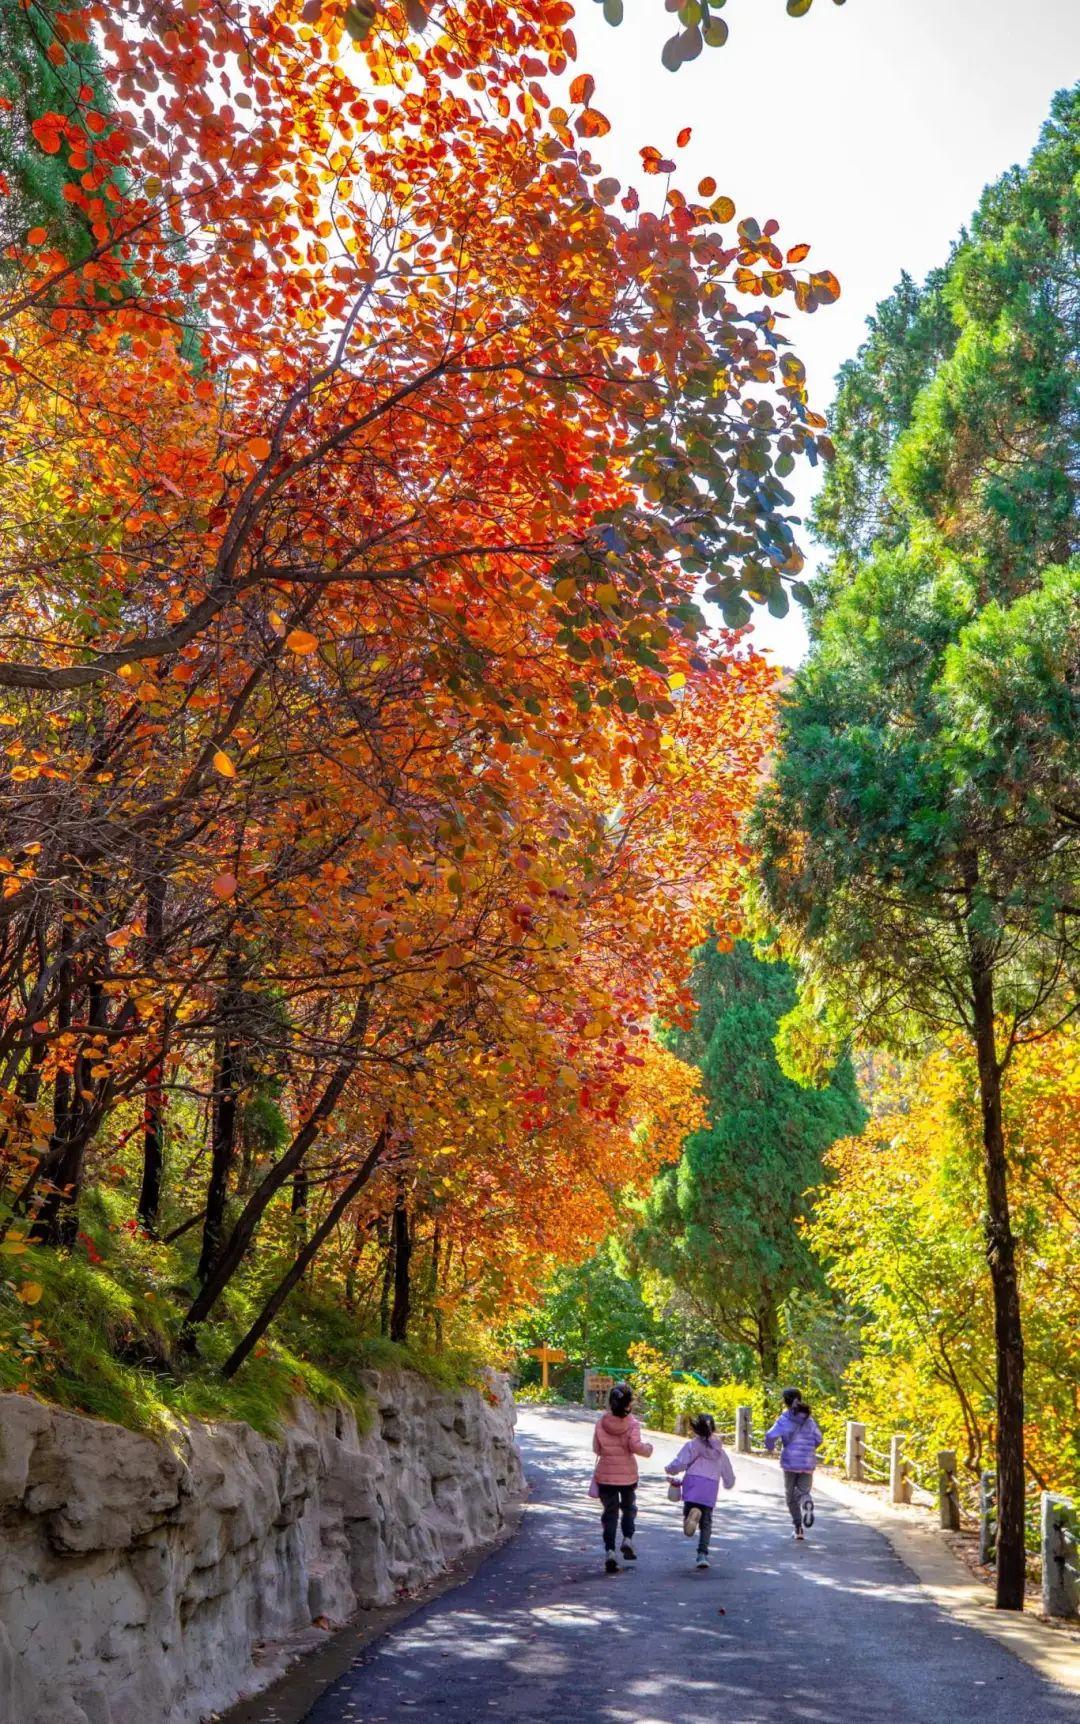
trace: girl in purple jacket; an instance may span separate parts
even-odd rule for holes
[[[683,1473],[682,1494],[685,1534],[689,1537],[698,1534],[696,1567],[707,1570],[713,1511],[721,1481],[726,1489],[731,1489],[736,1481],[733,1468],[711,1415],[701,1414],[692,1421],[693,1438],[664,1469],[669,1476]]]
[[[811,1491],[817,1449],[823,1441],[823,1436],[800,1392],[794,1388],[783,1392],[784,1410],[765,1436],[766,1450],[771,1454],[777,1441],[781,1444],[780,1464],[784,1475],[786,1501],[793,1523],[795,1541],[804,1542],[804,1528],[813,1525],[814,1507]]]

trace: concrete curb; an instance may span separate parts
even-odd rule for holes
[[[995,1611],[990,1590],[973,1578],[965,1563],[944,1544],[933,1521],[917,1509],[907,1509],[886,1503],[820,1471],[815,1475],[815,1495],[841,1504],[857,1518],[879,1531],[937,1604],[957,1620],[998,1641],[1045,1678],[1074,1693],[1080,1693],[1080,1641],[1069,1629],[1056,1629],[1030,1615]],[[738,1467],[748,1463],[766,1472],[776,1465],[745,1454],[737,1457]]]

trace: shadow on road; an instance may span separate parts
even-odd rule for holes
[[[308,1724],[384,1724],[414,1715],[459,1724],[490,1718],[597,1724],[993,1724],[1080,1724],[1077,1698],[1045,1682],[1006,1650],[940,1612],[876,1531],[824,1504],[810,1544],[792,1543],[779,1480],[749,1467],[717,1510],[712,1569],[698,1574],[677,1507],[667,1504],[660,1468],[679,1445],[662,1437],[652,1460],[643,1463],[637,1563],[612,1577],[603,1574],[597,1506],[588,1496],[590,1424],[536,1408],[523,1415],[521,1432],[532,1496],[522,1532],[463,1587],[435,1601],[368,1650],[311,1712]]]

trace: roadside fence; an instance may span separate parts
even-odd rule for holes
[[[849,1480],[885,1487],[888,1500],[895,1505],[914,1504],[937,1509],[941,1528],[955,1533],[962,1529],[961,1490],[955,1451],[940,1451],[936,1456],[936,1474],[927,1468],[920,1477],[914,1459],[905,1452],[905,1434],[890,1434],[887,1450],[876,1448],[868,1441],[866,1424],[854,1419],[846,1422],[842,1467]],[[1050,1617],[1080,1619],[1080,1507],[1057,1493],[1033,1490],[1029,1494],[1028,1526],[1041,1555],[1043,1611]],[[995,1474],[988,1469],[980,1475],[977,1506],[980,1563],[993,1564],[996,1555],[997,1517]],[[735,1431],[721,1434],[740,1453],[761,1453],[754,1445],[751,1407],[737,1407]]]

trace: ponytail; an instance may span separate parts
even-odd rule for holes
[[[700,1440],[708,1446],[715,1431],[715,1421],[709,1413],[701,1413],[694,1418],[691,1423],[691,1429]]]
[[[801,1391],[795,1388],[787,1388],[782,1393],[782,1401],[787,1410],[796,1416],[811,1417],[811,1408],[803,1397]]]

